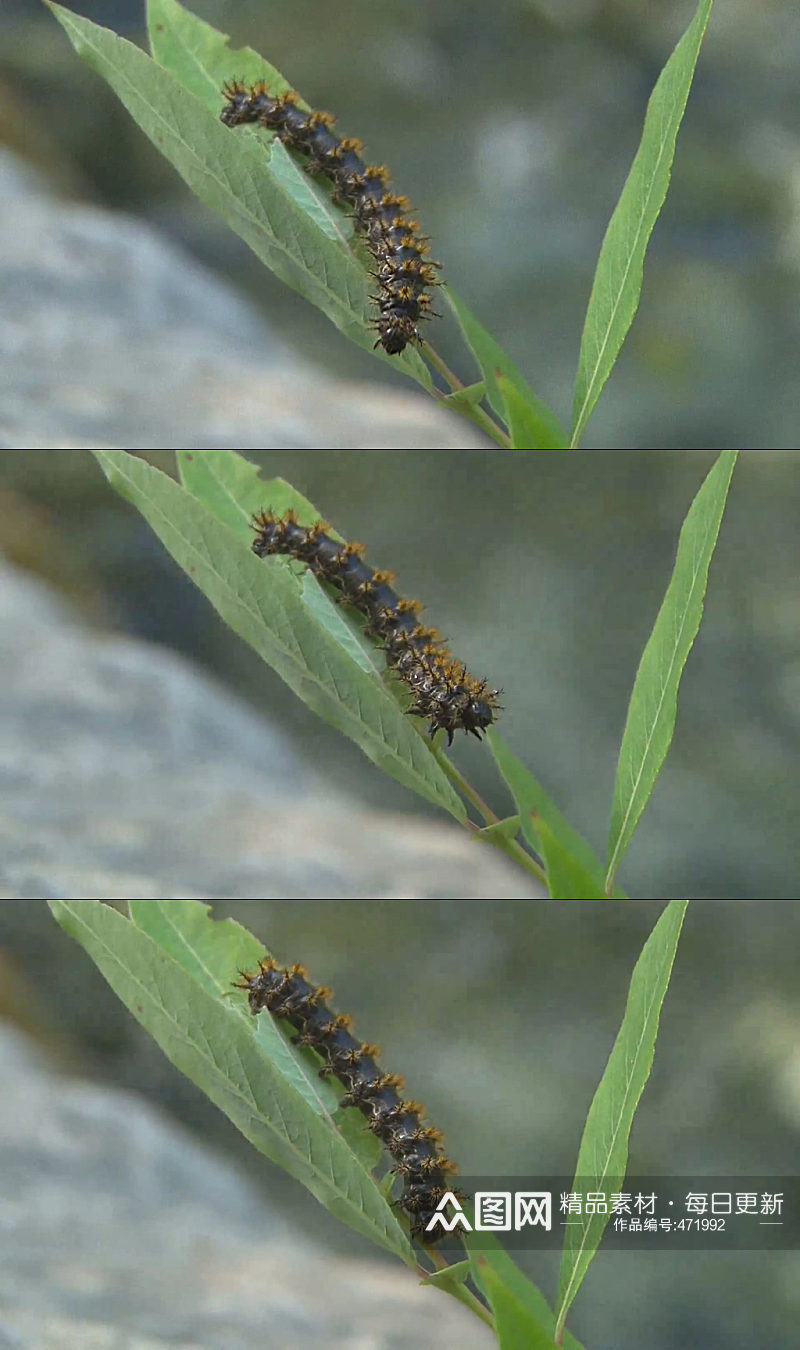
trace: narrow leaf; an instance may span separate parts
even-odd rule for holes
[[[343,212],[332,204],[330,193],[320,192],[280,144],[256,128],[230,130],[219,121],[223,81],[241,72],[236,52],[228,52],[223,34],[215,45],[209,38],[207,26],[176,4],[162,1],[159,49],[190,82],[189,90],[177,77],[130,42],[52,2],[46,1],[81,56],[106,79],[144,132],[171,162],[198,197],[218,211],[272,271],[321,310],[350,339],[370,352],[374,345],[367,256],[357,244],[358,257],[345,241],[351,229]],[[409,346],[400,357],[388,357],[380,348],[377,354],[430,388],[430,374],[419,353]],[[175,26],[181,27],[178,41],[167,43]],[[199,35],[192,44],[189,31],[198,26]],[[264,62],[264,73],[278,74]],[[212,104],[211,85],[218,91]]]
[[[710,563],[716,544],[737,452],[723,451],[694,500],[681,530],[673,573],[653,629],[640,662],[631,697],[618,762],[611,819],[606,890],[609,890],[663,765],[675,727],[678,691],[684,666],[700,626]]]
[[[585,320],[574,399],[571,447],[577,446],[604,385],[614,365],[638,307],[646,249],[668,189],[678,131],[682,121],[702,40],[710,17],[712,0],[700,0],[695,16],[664,67],[649,100],[640,145],[603,240]]]
[[[264,947],[253,934],[231,919],[214,920],[210,905],[196,900],[179,900],[170,901],[132,900],[127,903],[131,921],[154,941],[164,953],[180,964],[191,978],[210,994],[217,997],[230,995],[235,975],[241,970],[254,969],[264,954]]]
[[[506,841],[515,840],[520,831],[521,824],[519,815],[514,815],[497,821],[478,830],[473,837],[477,840],[491,840],[495,838],[500,838]]]
[[[500,1350],[556,1350],[553,1340],[544,1328],[532,1315],[526,1306],[506,1285],[485,1259],[479,1258],[477,1264],[480,1274],[481,1286],[489,1301],[495,1320],[496,1333]]]
[[[350,737],[374,763],[423,797],[463,820],[466,811],[421,735],[374,670],[365,670],[311,611],[304,599],[304,579],[280,558],[257,559],[247,544],[200,505],[193,495],[141,459],[122,451],[95,451],[96,457],[111,484],[140,510],[171,555],[201,589],[223,619],[269,663],[301,699],[319,715]]]
[[[549,894],[551,899],[606,899],[605,891],[592,874],[567,849],[546,822],[539,817],[533,823],[541,848],[546,868]]]
[[[249,85],[263,79],[276,94],[287,92],[289,85],[283,76],[258,53],[250,48],[230,49],[228,37],[174,0],[147,0],[147,19],[151,53],[157,62],[176,77],[182,85],[201,99],[212,113],[218,117],[222,104],[221,89],[229,72]]]
[[[133,900],[128,902],[130,918],[139,929],[150,936],[166,954],[179,963],[194,980],[215,996],[230,999],[229,1008],[243,1017],[272,1063],[318,1114],[330,1114],[339,1110],[339,1093],[330,1079],[321,1081],[318,1074],[319,1062],[310,1052],[298,1049],[291,1040],[291,1032],[280,1027],[273,1018],[261,1016],[254,1020],[248,1006],[246,997],[233,977],[245,972],[254,972],[262,958],[272,955],[254,935],[231,919],[215,921],[207,904],[192,900],[168,901]],[[380,1144],[363,1127],[363,1121],[357,1112],[343,1112],[335,1123],[351,1149],[370,1171],[380,1158]]]
[[[426,1276],[420,1283],[447,1288],[450,1293],[456,1285],[461,1285],[470,1277],[472,1266],[468,1259],[434,1271]]]
[[[293,489],[281,480],[266,481],[260,477],[259,467],[232,450],[213,450],[199,451],[179,450],[176,459],[181,483],[202,505],[245,542],[252,543],[254,534],[251,523],[256,513],[265,507],[281,515],[290,506],[296,509]],[[301,497],[302,510],[309,510],[308,520],[315,519],[314,507]]]
[[[259,467],[232,450],[207,450],[202,452],[177,451],[176,458],[181,483],[203,506],[251,547],[254,536],[252,519],[264,509],[278,516],[293,510],[302,524],[309,525],[321,519],[321,513],[313,504],[284,479],[278,478],[266,480],[261,477]],[[331,535],[340,541],[343,537],[329,526]]]
[[[126,1006],[159,1044],[168,1058],[220,1107],[256,1147],[301,1182],[341,1220],[407,1262],[413,1263],[410,1245],[371,1175],[353,1154],[319,1101],[315,1110],[265,1054],[253,1028],[229,1002],[211,994],[187,972],[185,960],[177,961],[142,929],[100,901],[52,901],[49,906],[61,926],[82,945]],[[159,931],[164,910],[152,911],[153,926]],[[221,933],[218,939],[227,947],[231,933]],[[201,954],[194,964],[205,965]],[[166,933],[171,946],[176,936]]]
[[[178,463],[182,485],[211,512],[251,546],[254,537],[252,522],[254,516],[264,508],[279,516],[292,509],[301,523],[309,525],[321,519],[321,514],[309,501],[282,479],[262,480],[257,467],[230,449],[202,452],[178,451]],[[344,609],[333,602],[309,569],[297,568],[285,558],[284,564],[300,576],[302,600],[307,609],[361,668],[375,677],[374,649],[365,650],[357,627]],[[341,535],[329,525],[330,536],[341,540]]]
[[[532,440],[530,448],[551,449],[564,448],[567,443],[566,433],[554,413],[536,396],[519,370],[496,341],[473,315],[464,302],[448,287],[444,287],[443,292],[461,327],[465,338],[473,353],[486,383],[488,400],[495,413],[510,426],[511,418],[498,375],[513,389],[515,419],[520,426],[524,417],[526,438]]]
[[[587,842],[569,824],[536,778],[508,748],[493,728],[486,734],[499,770],[513,797],[517,807],[524,837],[534,850],[540,854],[544,852],[539,832],[540,822],[546,823],[563,851],[580,865],[596,885],[602,887],[605,872],[601,861]],[[627,898],[624,891],[615,887],[614,898]]]
[[[148,0],[148,28],[153,58],[175,77],[182,86],[196,95],[218,120],[222,104],[222,86],[232,76],[250,84],[262,80],[276,94],[287,92],[290,86],[283,76],[271,64],[250,48],[229,50],[229,39],[174,0]],[[330,238],[344,242],[353,239],[353,224],[332,203],[331,194],[319,180],[313,180],[281,144],[264,131],[250,128],[236,134],[252,136],[255,143],[263,147],[265,155],[265,172],[273,174],[302,209]],[[300,98],[299,105],[307,110],[309,106]]]
[[[499,368],[495,371],[497,384],[505,410],[504,419],[509,428],[512,443],[511,448],[529,450],[542,448],[543,432],[541,413],[520,390],[518,386]],[[550,446],[545,448],[565,448],[561,445],[557,447]]]
[[[495,1236],[487,1232],[476,1235],[465,1235],[465,1244],[470,1252],[474,1278],[479,1287],[484,1288],[488,1268],[496,1284],[501,1284],[509,1295],[525,1312],[534,1324],[543,1329],[546,1335],[553,1339],[555,1324],[555,1317],[545,1297],[537,1287],[519,1268]],[[570,1332],[566,1330],[563,1342],[563,1350],[582,1350],[582,1346]]]
[[[580,1147],[575,1176],[582,1189],[611,1193],[620,1191],[627,1168],[629,1136],[635,1113],[652,1066],[661,1008],[668,987],[687,902],[674,900],[664,910],[644,947],[633,972],[624,1017],[610,1057],[590,1107]],[[598,1248],[609,1214],[584,1215],[580,1222],[566,1227],[559,1285],[556,1336],[558,1342],[569,1309]]]
[[[479,381],[441,396],[443,405],[450,406],[460,410],[466,409],[468,411],[477,404],[481,403],[486,396],[486,386],[484,381]]]

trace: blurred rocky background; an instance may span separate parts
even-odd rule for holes
[[[221,1114],[171,1064],[118,1001],[84,953],[55,925],[44,902],[0,902],[0,1283],[0,1336],[19,1350],[159,1350],[162,1345],[221,1350],[314,1346],[392,1350],[399,1345],[490,1347],[482,1327],[331,1218],[304,1190],[250,1148]],[[381,1041],[385,1065],[406,1075],[466,1175],[489,1172],[525,1178],[572,1171],[587,1110],[621,1021],[630,971],[662,907],[652,902],[439,901],[256,901],[214,904],[215,917],[234,916],[285,961],[301,960],[335,990],[334,1004],[353,1013],[361,1035]],[[653,1070],[630,1139],[630,1174],[797,1173],[800,1168],[800,1008],[796,970],[800,906],[753,900],[736,904],[694,902],[689,908],[662,1017]],[[790,1349],[797,1324],[800,1252],[608,1253],[596,1257],[569,1321],[587,1350],[687,1350],[750,1350],[754,1344]],[[557,1253],[519,1256],[526,1269],[550,1297],[557,1281]]]
[[[386,0],[235,0],[195,0],[196,11],[241,44],[258,48],[317,106],[334,109],[344,132],[364,136],[371,156],[389,163],[401,188],[411,195],[450,280],[561,415],[567,417],[583,317],[602,236],[635,151],[648,95],[672,47],[694,11],[692,0],[506,0],[489,7],[439,0],[427,5],[399,6]],[[796,75],[800,46],[800,12],[792,0],[757,5],[729,0],[715,6],[678,143],[674,180],[647,259],[642,308],[586,437],[589,447],[795,447],[798,421],[797,345],[800,334],[800,98]],[[199,204],[136,127],[105,85],[75,54],[58,25],[36,0],[4,0],[0,17],[0,139],[34,165],[62,199],[125,210],[150,223],[241,290],[269,322],[274,344],[257,350],[267,379],[279,357],[273,337],[327,373],[405,391],[407,382],[348,343],[318,313],[272,278],[218,217]],[[144,41],[142,0],[75,0],[74,9],[136,41]],[[204,292],[209,359],[236,355],[225,298]],[[441,351],[468,378],[467,358],[449,324],[441,324]],[[394,445],[378,413],[372,439],[337,440],[338,418],[327,443]],[[158,398],[157,377],[142,353],[142,404]],[[435,421],[405,443],[436,444]],[[37,220],[22,194],[18,221]],[[236,443],[248,445],[246,430],[234,422]],[[171,377],[167,362],[154,363],[168,386]],[[463,444],[478,444],[463,422]]]
[[[0,559],[0,682],[5,716],[0,720],[0,896],[8,899],[77,898],[326,897],[539,897],[543,889],[499,852],[476,843],[455,821],[383,809],[349,792],[332,767],[314,766],[273,718],[250,709],[191,663],[140,639],[93,630],[43,583]]]

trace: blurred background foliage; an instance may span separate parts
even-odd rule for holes
[[[447,0],[399,5],[387,0],[193,0],[192,9],[241,44],[260,49],[313,104],[336,112],[343,132],[363,136],[371,157],[388,162],[400,188],[410,194],[450,281],[562,417],[568,417],[582,323],[600,243],[637,145],[648,95],[673,45],[695,10],[688,0],[500,0],[492,5]],[[646,264],[643,303],[612,381],[590,425],[586,445],[670,447],[793,447],[797,444],[800,269],[800,11],[793,0],[725,0],[714,7],[678,145],[674,179]],[[102,81],[81,62],[39,0],[4,0],[0,17],[0,137],[41,166],[63,191],[148,217],[210,266],[230,276],[299,351],[335,372],[367,379],[402,380],[339,337],[323,317],[274,280],[223,223],[196,200],[132,122]],[[74,0],[72,8],[138,42],[143,40],[143,0]],[[468,379],[467,357],[451,327],[441,324],[436,344]]]
[[[603,854],[618,750],[635,672],[670,576],[681,522],[713,459],[709,454],[646,452],[544,454],[274,451],[253,454],[265,477],[284,476],[346,536],[367,543],[371,565],[395,569],[401,593],[419,598],[458,656],[504,691],[500,734],[540,778],[570,820]],[[705,619],[683,677],[674,744],[621,872],[620,884],[638,897],[797,898],[800,869],[800,590],[798,586],[800,489],[797,454],[762,453],[740,456],[710,573]],[[137,512],[111,490],[87,451],[0,451],[0,548],[77,599],[90,620],[167,645],[208,667],[289,733],[296,750],[346,792],[384,809],[427,813],[430,808],[370,765],[353,745],[313,716],[266,666],[217,619],[202,595],[173,563]],[[498,812],[511,808],[486,746],[459,736],[453,758]],[[146,458],[173,473],[172,453],[152,452]]]
[[[572,1171],[588,1107],[621,1022],[631,969],[662,907],[654,902],[439,902],[295,901],[215,902],[214,917],[232,916],[251,929],[281,961],[303,960],[315,978],[333,985],[335,1007],[354,1014],[360,1035],[381,1042],[386,1067],[406,1075],[410,1094],[423,1100],[465,1176],[494,1173],[532,1180]],[[629,1173],[659,1175],[780,1175],[800,1172],[800,998],[796,972],[800,905],[765,901],[723,905],[710,901],[690,904],[662,1017],[654,1065],[632,1131]],[[334,1221],[302,1188],[253,1151],[228,1121],[173,1067],[113,994],[81,948],[56,927],[44,902],[0,903],[0,1013],[33,1033],[62,1069],[142,1093],[248,1168],[268,1214],[277,1206],[324,1245],[370,1260],[384,1260],[380,1252]],[[800,1252],[711,1252],[610,1253],[597,1256],[569,1319],[571,1328],[589,1350],[688,1350],[751,1350],[755,1346],[790,1347],[798,1318]],[[549,1295],[556,1286],[558,1255],[519,1253],[519,1260]],[[32,1119],[31,1130],[48,1129],[48,1120]]]

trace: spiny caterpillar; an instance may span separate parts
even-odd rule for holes
[[[367,165],[361,157],[363,146],[358,139],[338,137],[332,129],[336,118],[325,112],[307,112],[298,107],[298,96],[293,90],[272,98],[264,81],[248,88],[243,82],[231,81],[222,90],[226,103],[220,118],[229,127],[252,122],[274,132],[285,146],[308,157],[305,166],[309,173],[324,173],[334,184],[334,201],[347,204],[376,264],[378,317],[372,322],[379,335],[375,343],[392,356],[401,353],[408,343],[421,341],[417,323],[432,316],[431,299],[426,290],[436,283],[436,269],[441,265],[430,258],[428,246],[417,221],[410,217],[411,205],[407,197],[388,191],[390,176],[384,165]]]
[[[279,518],[265,510],[252,519],[256,535],[251,548],[259,557],[284,553],[305,563],[316,576],[340,589],[344,600],[359,610],[367,618],[366,633],[381,641],[388,666],[402,679],[415,697],[407,712],[428,719],[431,738],[441,728],[447,732],[448,744],[452,744],[454,731],[460,728],[479,739],[499,709],[496,696],[502,691],[489,689],[486,681],[473,677],[450,653],[437,630],[419,624],[420,604],[415,600],[401,599],[392,588],[393,573],[374,570],[363,561],[363,545],[339,543],[328,535],[329,526],[321,520],[309,528],[300,524],[291,509]]]
[[[301,964],[282,969],[270,958],[264,958],[256,974],[241,973],[234,987],[247,990],[250,1009],[255,1016],[266,1008],[272,1016],[288,1021],[295,1030],[294,1044],[311,1047],[325,1062],[319,1070],[320,1077],[335,1076],[346,1090],[339,1103],[341,1107],[356,1106],[367,1120],[367,1126],[383,1143],[394,1160],[393,1171],[403,1178],[403,1191],[394,1206],[404,1209],[410,1218],[412,1236],[430,1246],[442,1235],[439,1229],[428,1235],[425,1231],[440,1201],[452,1187],[447,1178],[458,1169],[441,1151],[442,1134],[436,1128],[420,1124],[424,1109],[419,1102],[403,1100],[398,1093],[404,1081],[399,1075],[384,1073],[376,1062],[380,1047],[362,1043],[350,1033],[351,1017],[334,1013],[326,1003],[332,992],[324,986],[313,986]]]

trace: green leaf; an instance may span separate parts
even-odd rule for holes
[[[177,77],[129,42],[58,5],[46,0],[79,54],[108,81],[144,132],[170,161],[200,199],[218,211],[272,271],[321,310],[350,339],[370,352],[375,346],[366,251],[352,254],[346,240],[352,230],[344,212],[333,205],[329,191],[317,188],[281,145],[257,128],[229,129],[219,121],[222,85],[226,79],[253,68],[253,53],[229,52],[223,35],[210,36],[209,28],[173,1],[160,0],[157,23],[153,23],[156,7],[151,10],[151,31],[158,36],[155,49],[191,84],[186,89]],[[430,375],[418,352],[409,347],[400,357],[388,357],[380,348],[377,354],[430,388]],[[278,75],[264,62],[263,74]]]
[[[537,817],[533,823],[541,848],[546,868],[548,890],[552,899],[607,899],[602,886],[586,868],[568,851],[543,818]]]
[[[243,994],[234,995],[232,975],[245,970],[254,970],[266,954],[262,943],[232,920],[214,921],[209,914],[209,906],[193,900],[168,901],[128,901],[130,918],[141,931],[149,936],[199,984],[210,994],[231,999],[231,1012],[238,1012],[247,1024],[255,1027],[256,1037],[273,1064],[319,1115],[338,1110],[338,1097],[330,1084],[319,1082],[315,1066],[310,1067],[272,1018],[258,1018],[254,1024]]]
[[[430,1273],[420,1282],[423,1284],[428,1284],[439,1287],[443,1286],[451,1291],[453,1286],[464,1283],[471,1273],[472,1267],[469,1260],[465,1260]]]
[[[178,451],[178,465],[184,487],[213,514],[252,546],[253,534],[251,519],[266,506],[276,515],[282,515],[291,508],[303,524],[309,525],[321,519],[321,514],[309,501],[282,479],[264,480],[260,478],[258,468],[232,450],[202,452]],[[327,630],[344,650],[370,675],[375,675],[374,648],[367,649],[362,645],[361,630],[336,603],[336,593],[333,587],[324,588],[308,569],[285,560],[285,564],[300,577],[303,602],[308,610]],[[342,537],[333,527],[327,526],[331,536],[341,541]]]
[[[254,969],[265,954],[263,944],[250,932],[231,919],[218,921],[212,918],[210,905],[198,901],[181,899],[172,901],[132,900],[128,902],[130,918],[134,924],[156,942],[160,949],[178,963],[195,982],[213,996],[230,995],[234,975],[241,970]]]
[[[293,510],[302,524],[309,525],[321,519],[321,514],[313,504],[282,478],[263,480],[257,466],[231,450],[209,450],[201,452],[178,451],[176,458],[182,485],[199,502],[251,547],[254,536],[252,520],[264,509],[281,516],[288,510]],[[340,541],[343,537],[329,526],[329,532]]]
[[[312,503],[282,478],[263,480],[257,466],[232,450],[207,450],[202,452],[177,451],[176,458],[181,483],[202,505],[251,547],[254,536],[252,519],[265,508],[276,515],[283,515],[289,510],[293,510],[302,524],[309,525],[321,519],[321,514]],[[328,526],[329,534],[341,541],[342,537],[333,527]]]
[[[520,391],[518,385],[513,382],[498,368],[495,373],[498,389],[503,401],[505,412],[505,420],[509,428],[513,449],[540,449],[543,436],[541,414]],[[563,444],[559,446],[550,448],[564,448]]]
[[[447,405],[460,410],[464,408],[468,411],[481,402],[486,396],[486,383],[481,380],[467,386],[462,387],[442,396],[441,401],[443,405]]]
[[[702,40],[710,17],[712,0],[700,0],[695,16],[664,67],[649,100],[640,145],[603,240],[584,325],[574,399],[571,447],[577,446],[613,366],[638,308],[646,249],[668,189],[677,135],[684,113]]]
[[[529,448],[550,449],[566,448],[567,436],[557,417],[533,392],[518,369],[496,341],[472,314],[464,302],[448,287],[443,287],[443,292],[461,327],[465,338],[475,357],[486,383],[488,400],[495,413],[511,425],[511,414],[507,406],[505,395],[510,385],[513,390],[513,415],[517,426],[525,428],[525,437],[531,441]]]
[[[253,538],[252,517],[267,505],[274,514],[281,515],[291,508],[303,524],[312,524],[321,518],[321,513],[305,498],[282,479],[264,480],[260,478],[258,468],[232,450],[202,452],[178,451],[178,464],[182,483],[207,509],[251,546]],[[301,579],[303,604],[364,670],[374,676],[377,669],[372,656],[362,643],[361,631],[342,609],[332,602],[327,592],[308,569],[291,567]],[[342,539],[336,530],[329,526],[331,537]],[[328,588],[335,601],[334,588]]]
[[[338,1113],[341,1091],[331,1079],[319,1080],[319,1061],[312,1052],[298,1049],[291,1040],[291,1032],[283,1029],[270,1017],[252,1018],[244,992],[235,993],[239,986],[230,976],[246,971],[254,972],[263,957],[272,955],[254,935],[231,919],[216,921],[211,915],[209,905],[193,900],[164,901],[128,901],[130,919],[211,994],[231,998],[230,1011],[240,1013],[275,1066],[318,1114]],[[336,1117],[336,1125],[351,1149],[370,1171],[382,1155],[378,1140],[363,1128],[363,1118],[357,1110],[347,1110]]]
[[[589,1111],[579,1151],[575,1175],[581,1189],[613,1193],[621,1190],[627,1167],[629,1137],[634,1115],[652,1066],[661,1008],[669,983],[687,901],[671,901],[661,915],[645,945],[633,972],[623,1022]],[[566,1316],[598,1248],[609,1214],[584,1215],[580,1222],[566,1227],[559,1285],[556,1341],[564,1325]]]
[[[609,889],[663,765],[675,727],[678,691],[684,666],[700,626],[710,563],[716,544],[737,452],[723,451],[698,492],[681,529],[673,573],[652,632],[644,650],[632,691],[617,769],[609,839],[609,861],[605,886]]]
[[[521,1308],[533,1324],[543,1331],[552,1341],[555,1325],[555,1317],[545,1297],[532,1281],[528,1279],[492,1234],[485,1232],[474,1235],[465,1235],[464,1241],[469,1251],[476,1283],[490,1296],[486,1283],[488,1269],[494,1281],[494,1288],[501,1284],[507,1293],[508,1298]],[[563,1342],[563,1350],[582,1350],[582,1345],[566,1330]]]
[[[572,858],[588,875],[596,885],[602,887],[604,876],[603,865],[588,843],[570,826],[536,778],[506,746],[494,728],[489,728],[487,738],[499,770],[513,797],[518,810],[524,837],[533,849],[540,853],[544,852],[539,832],[541,822],[547,824],[564,853]],[[628,898],[623,890],[615,887],[614,898]]]
[[[481,1285],[489,1301],[494,1318],[498,1342],[500,1350],[557,1350],[552,1339],[540,1324],[533,1317],[521,1301],[512,1293],[486,1261],[479,1258],[478,1266],[481,1270]]]
[[[221,87],[227,78],[237,78],[250,85],[264,79],[276,94],[287,92],[290,87],[284,77],[259,54],[250,48],[230,49],[228,36],[220,32],[174,0],[147,0],[148,32],[152,56],[162,66],[173,74],[184,87],[200,98],[215,116],[219,117],[221,106]]]
[[[313,1104],[295,1089],[265,1051],[251,1024],[231,1002],[207,991],[229,955],[232,964],[243,943],[239,932],[215,925],[220,952],[211,958],[207,940],[194,941],[206,921],[199,909],[193,917],[184,901],[171,923],[168,916],[173,904],[136,902],[137,924],[100,901],[52,901],[49,906],[61,926],[83,946],[113,989],[173,1063],[218,1105],[257,1149],[284,1168],[344,1222],[413,1266],[411,1246],[368,1170],[352,1152],[333,1123],[322,1093],[328,1087],[317,1078],[317,1099]],[[144,930],[145,926],[166,939],[167,951]]]
[[[514,815],[497,821],[476,831],[473,837],[477,840],[492,840],[497,837],[507,841],[515,840],[522,826],[519,815]]]
[[[251,523],[254,516],[265,506],[281,514],[290,507],[297,509],[292,488],[282,480],[264,481],[260,476],[258,467],[232,450],[207,450],[202,452],[183,450],[177,452],[176,460],[182,486],[244,542],[252,543],[254,535]],[[309,522],[315,519],[314,507],[298,494],[305,520]]]
[[[421,734],[374,671],[363,668],[307,606],[308,585],[282,558],[257,559],[246,542],[212,515],[191,495],[167,476],[128,452],[99,450],[94,452],[110,483],[140,510],[169,552],[204,593],[225,622],[256,650],[308,706],[354,741],[371,760],[397,780],[463,821],[466,811]]]
[[[222,85],[232,77],[252,84],[262,79],[276,95],[287,92],[291,86],[271,64],[250,48],[230,50],[228,38],[179,4],[177,0],[148,0],[148,30],[154,59],[201,100],[218,121],[220,113]],[[331,239],[349,242],[353,234],[353,224],[332,203],[330,191],[322,180],[311,178],[299,162],[286,152],[282,144],[260,129],[249,128],[240,132],[251,137],[265,150],[265,171],[277,177],[289,194]],[[308,105],[300,98],[300,106],[308,110]]]

